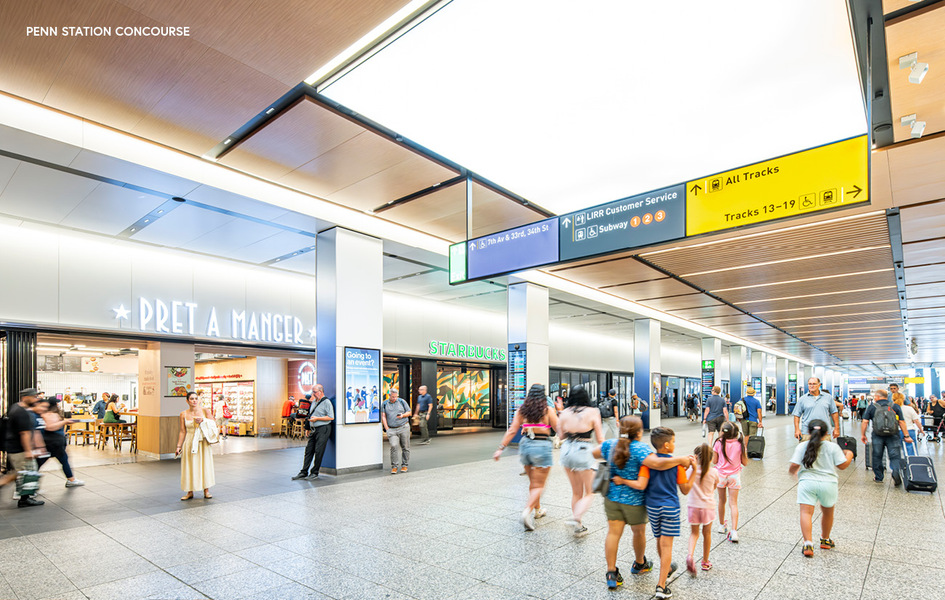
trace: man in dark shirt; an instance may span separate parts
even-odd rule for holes
[[[432,396],[428,393],[428,389],[426,385],[421,385],[418,389],[419,394],[417,398],[414,414],[418,417],[421,437],[419,444],[425,445],[430,443],[429,428],[432,412],[436,403]]]
[[[708,443],[710,448],[712,447],[715,435],[719,432],[724,422],[728,420],[728,411],[726,407],[725,400],[720,396],[721,390],[721,386],[713,386],[712,393],[707,399],[705,403],[705,408],[702,422],[708,426]]]
[[[15,480],[20,471],[37,471],[36,457],[45,452],[45,448],[35,442],[43,438],[36,436],[37,422],[35,417],[29,409],[35,404],[40,394],[35,388],[27,388],[20,392],[20,401],[11,406],[8,415],[8,423],[6,441],[6,450],[13,469],[0,479],[0,487]],[[37,500],[30,494],[21,494],[18,503],[18,507],[26,507],[43,505],[44,501]]]
[[[895,486],[901,485],[900,466],[900,461],[902,442],[913,443],[903,417],[901,407],[889,401],[887,391],[881,389],[874,391],[874,402],[866,409],[861,426],[861,439],[863,443],[867,443],[866,431],[869,423],[873,421],[873,429],[871,438],[872,450],[871,459],[875,482],[882,483],[885,471],[884,448],[889,458],[890,470]],[[898,432],[883,436],[877,429],[877,424],[875,420],[880,412],[892,410],[895,416],[896,428],[903,432],[904,439],[900,440]]]

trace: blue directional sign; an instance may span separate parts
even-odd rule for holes
[[[558,216],[538,222],[470,240],[466,244],[467,271],[466,275],[469,280],[525,270],[559,261],[558,234]]]
[[[564,215],[559,217],[559,260],[563,261],[650,245],[685,237],[685,186],[680,184]]]

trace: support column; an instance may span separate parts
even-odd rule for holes
[[[845,399],[845,398],[849,397],[849,376],[846,374],[840,374],[840,391],[841,397]]]
[[[767,358],[766,353],[756,350],[752,350],[751,355],[751,374],[752,386],[756,391],[756,398],[762,403],[762,410],[764,415],[768,414],[767,404],[768,400],[766,392],[766,383],[765,370]]]
[[[729,374],[731,401],[733,406],[737,402],[744,396],[746,387],[745,382],[747,378],[747,348],[743,346],[730,346]]]
[[[775,414],[781,415],[786,414],[789,390],[789,386],[792,382],[789,381],[789,360],[782,358],[777,358],[775,371],[776,383],[776,409]]]
[[[138,447],[139,453],[152,458],[162,459],[173,459],[179,434],[179,414],[187,408],[186,397],[169,397],[167,367],[181,367],[188,368],[192,374],[195,367],[195,349],[193,344],[185,344],[161,342],[149,342],[145,348],[138,351],[138,384],[139,388],[137,425]]]
[[[549,378],[549,292],[547,288],[511,277],[508,292],[508,392],[507,421],[511,423],[515,412],[522,403],[530,386],[537,383],[544,385],[548,394]],[[524,366],[524,375],[520,370]],[[517,435],[513,442],[519,440]]]
[[[916,391],[915,396],[918,397],[922,397],[926,396],[926,389],[928,389],[927,383],[930,379],[929,373],[931,369],[921,368],[916,370],[916,377],[923,377],[923,383],[917,383],[915,387]]]
[[[930,376],[931,388],[930,395],[934,395],[940,398],[941,392],[940,373],[938,368],[934,367],[930,369]]]
[[[380,390],[383,337],[383,261],[382,240],[336,226],[317,235],[316,254],[316,364],[317,382],[323,386],[326,396],[334,399],[335,419],[331,426],[333,431],[324,456],[321,470],[330,474],[340,474],[379,469],[383,466],[383,435],[380,423],[345,423],[344,381],[345,347],[378,350],[377,385]],[[410,390],[400,390],[402,397],[408,396]]]
[[[6,386],[2,393],[4,397],[4,405],[1,411],[4,415],[12,403],[19,402],[19,392],[24,389],[37,387],[37,371],[36,332],[23,330],[7,330],[4,334],[6,341],[6,347],[3,359],[3,370],[6,375]]]
[[[818,375],[815,371],[815,367],[808,365],[802,365],[799,372],[798,391],[798,398],[807,392],[807,381],[812,377],[822,377],[822,372]]]
[[[647,401],[649,410],[641,415],[645,429],[659,427],[661,422],[661,408],[660,404],[662,395],[661,384],[661,322],[651,319],[635,319],[634,324],[634,371],[633,382],[634,392],[642,399]]]

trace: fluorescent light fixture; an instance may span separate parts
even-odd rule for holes
[[[871,250],[889,248],[889,244],[879,246],[856,248],[833,252],[806,256],[755,263],[724,268],[684,274],[679,276],[684,278],[729,271],[746,269],[785,263],[805,260],[822,258]]]
[[[868,129],[845,0],[796,0],[787,4],[736,0],[720,3],[689,0],[644,3],[604,0],[579,5],[558,0],[453,0],[379,51],[319,90],[322,94],[551,211],[566,212],[862,134]],[[807,31],[804,44],[785,43],[799,31]],[[785,89],[818,90],[814,93],[784,94]],[[761,128],[731,125],[762,122]],[[672,35],[659,25],[672,22]]]
[[[752,289],[798,283],[828,279],[878,273],[893,270],[891,268],[880,269],[823,276],[768,283],[710,290],[711,293],[717,293],[737,290]]]

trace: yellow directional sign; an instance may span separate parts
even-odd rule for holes
[[[689,236],[784,218],[869,201],[868,160],[868,142],[866,135],[709,176],[686,184],[686,235]]]

